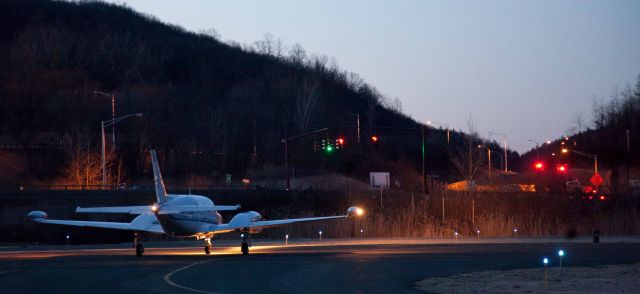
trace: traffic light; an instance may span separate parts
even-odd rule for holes
[[[327,144],[326,149],[325,147],[325,152],[328,153],[332,153],[334,149],[334,148],[331,144]]]
[[[564,174],[568,172],[568,165],[566,164],[559,164],[556,166],[556,170],[559,174],[560,173]]]
[[[534,165],[534,169],[538,171],[543,171],[544,169],[544,164],[541,162],[536,162]]]
[[[343,137],[339,137],[335,140],[336,144],[335,142],[336,149],[343,149],[344,147],[345,139]]]
[[[379,137],[376,135],[372,135],[371,137],[371,141],[373,144],[377,144],[379,140]]]

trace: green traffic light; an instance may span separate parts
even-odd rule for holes
[[[326,147],[326,151],[329,153],[333,151],[333,147],[330,145]]]

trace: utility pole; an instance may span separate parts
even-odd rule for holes
[[[628,129],[626,131],[626,183],[627,193],[629,193],[630,189],[630,177],[629,172],[630,172],[629,168],[630,154],[630,133]]]
[[[357,118],[356,122],[357,130],[357,140],[358,144],[361,144],[361,140],[360,123],[360,113],[356,114],[356,118]]]
[[[428,191],[427,186],[426,169],[426,165],[425,152],[426,154],[425,145],[425,128],[424,124],[421,124],[422,128],[422,149],[421,147],[422,153],[422,175],[423,193],[426,195]]]

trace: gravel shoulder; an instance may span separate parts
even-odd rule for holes
[[[629,265],[614,265],[587,267],[563,267],[561,271],[558,267],[548,268],[548,278],[546,288],[544,280],[545,275],[544,268],[524,269],[505,271],[486,271],[455,275],[446,277],[429,278],[416,283],[416,289],[430,293],[565,293],[640,293],[640,263]]]

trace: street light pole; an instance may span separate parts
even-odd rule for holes
[[[422,142],[421,146],[422,156],[422,178],[423,190],[423,194],[427,195],[427,189],[426,172],[426,168],[425,151],[426,153],[425,146],[425,126],[421,123],[422,128],[421,132],[422,136]]]
[[[134,116],[141,117],[144,115],[141,113],[136,113],[134,114],[124,115],[117,118],[113,118],[112,120],[105,121],[101,121],[101,137],[102,152],[101,156],[102,178],[102,190],[106,184],[106,146],[105,131],[105,127],[112,126],[121,121],[125,119]]]
[[[115,94],[113,93],[107,93],[95,90],[94,89],[94,94],[99,94],[111,98],[112,120],[111,118],[111,122],[115,120]],[[115,146],[115,126],[112,125],[112,146]]]
[[[102,178],[102,183],[103,187],[100,189],[104,189],[104,185],[106,184],[106,176],[105,157],[105,144],[106,146],[105,137],[105,129],[104,131],[105,126],[104,121],[101,121],[101,158]]]
[[[443,127],[445,127],[446,131],[447,141],[447,145],[449,145],[450,141],[450,133],[449,124],[447,123],[440,123],[431,121],[427,121],[427,125],[437,125]]]
[[[628,128],[626,131],[626,187],[627,193],[629,193],[630,187],[629,167],[630,155],[630,134]]]
[[[507,143],[507,135],[503,133],[491,132],[489,132],[489,134],[494,135],[498,135],[503,136],[504,140],[504,172],[507,172],[508,170],[508,156],[507,152],[508,148]]]
[[[597,174],[598,172],[597,154],[591,154],[579,151],[578,151],[565,148],[563,150],[562,148],[562,153],[565,153],[570,152],[578,154],[588,158],[594,159],[594,173]]]
[[[115,121],[115,96],[112,92],[111,96],[112,114],[112,121]],[[112,149],[115,148],[115,125],[116,124],[112,125]]]

